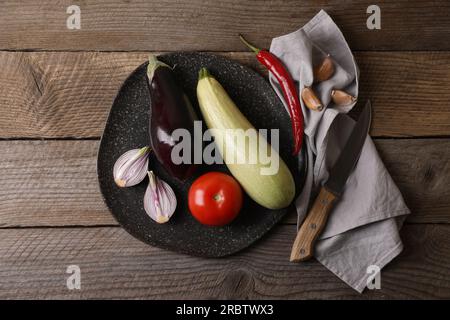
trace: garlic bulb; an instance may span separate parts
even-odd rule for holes
[[[141,182],[145,178],[148,169],[150,148],[148,147],[144,147],[140,149],[133,149],[126,152],[118,158],[114,166],[113,171],[114,180],[116,184],[120,187],[128,187],[133,186]]]

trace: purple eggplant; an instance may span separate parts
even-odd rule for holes
[[[191,136],[194,137],[194,123],[198,118],[193,109],[191,103],[178,84],[171,67],[160,61],[154,56],[150,56],[147,71],[147,75],[151,100],[150,113],[150,122],[149,131],[151,146],[158,160],[172,176],[182,181],[188,179],[193,173],[195,169],[193,162],[193,141],[191,141],[191,158],[189,163],[183,163],[175,164],[172,158],[172,149],[179,142],[172,139],[172,135],[173,131],[180,128],[188,130]]]

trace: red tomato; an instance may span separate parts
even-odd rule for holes
[[[218,172],[210,172],[201,176],[194,181],[189,190],[188,197],[188,205],[191,213],[200,223],[213,226],[222,226],[231,222],[238,214],[242,206],[243,198],[241,187],[235,179],[229,175]]]

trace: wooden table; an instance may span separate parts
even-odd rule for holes
[[[445,0],[426,2],[417,0],[377,1],[381,9],[382,30],[368,30],[366,25],[368,1],[265,1],[159,0],[154,2],[106,0],[99,3],[92,1],[78,1],[81,11],[81,30],[66,29],[67,8],[73,1],[26,1],[4,1],[0,3],[0,213],[0,298],[344,298],[450,298],[450,18],[450,3]],[[382,271],[382,290],[368,290],[360,296],[316,261],[299,264],[289,263],[288,258],[295,231],[295,218],[292,214],[254,246],[228,259],[201,259],[169,252],[143,244],[126,233],[115,221],[105,206],[99,193],[96,174],[96,154],[105,121],[118,88],[130,72],[146,59],[148,52],[184,50],[211,51],[231,58],[265,73],[238,40],[237,33],[242,32],[259,45],[268,47],[272,37],[296,30],[323,7],[341,28],[354,52],[361,71],[360,99],[372,98],[374,112],[371,134],[384,161],[412,211],[401,232],[405,251]],[[66,267],[73,264],[81,267],[81,290],[68,290]]]

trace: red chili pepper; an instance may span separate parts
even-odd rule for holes
[[[304,123],[303,125],[304,120],[298,94],[296,90],[294,82],[290,74],[278,58],[267,50],[257,48],[249,43],[240,35],[240,40],[255,53],[258,60],[263,65],[273,74],[280,84],[284,97],[287,103],[291,119],[294,141],[294,150],[293,155],[297,155],[301,149],[303,137]]]

